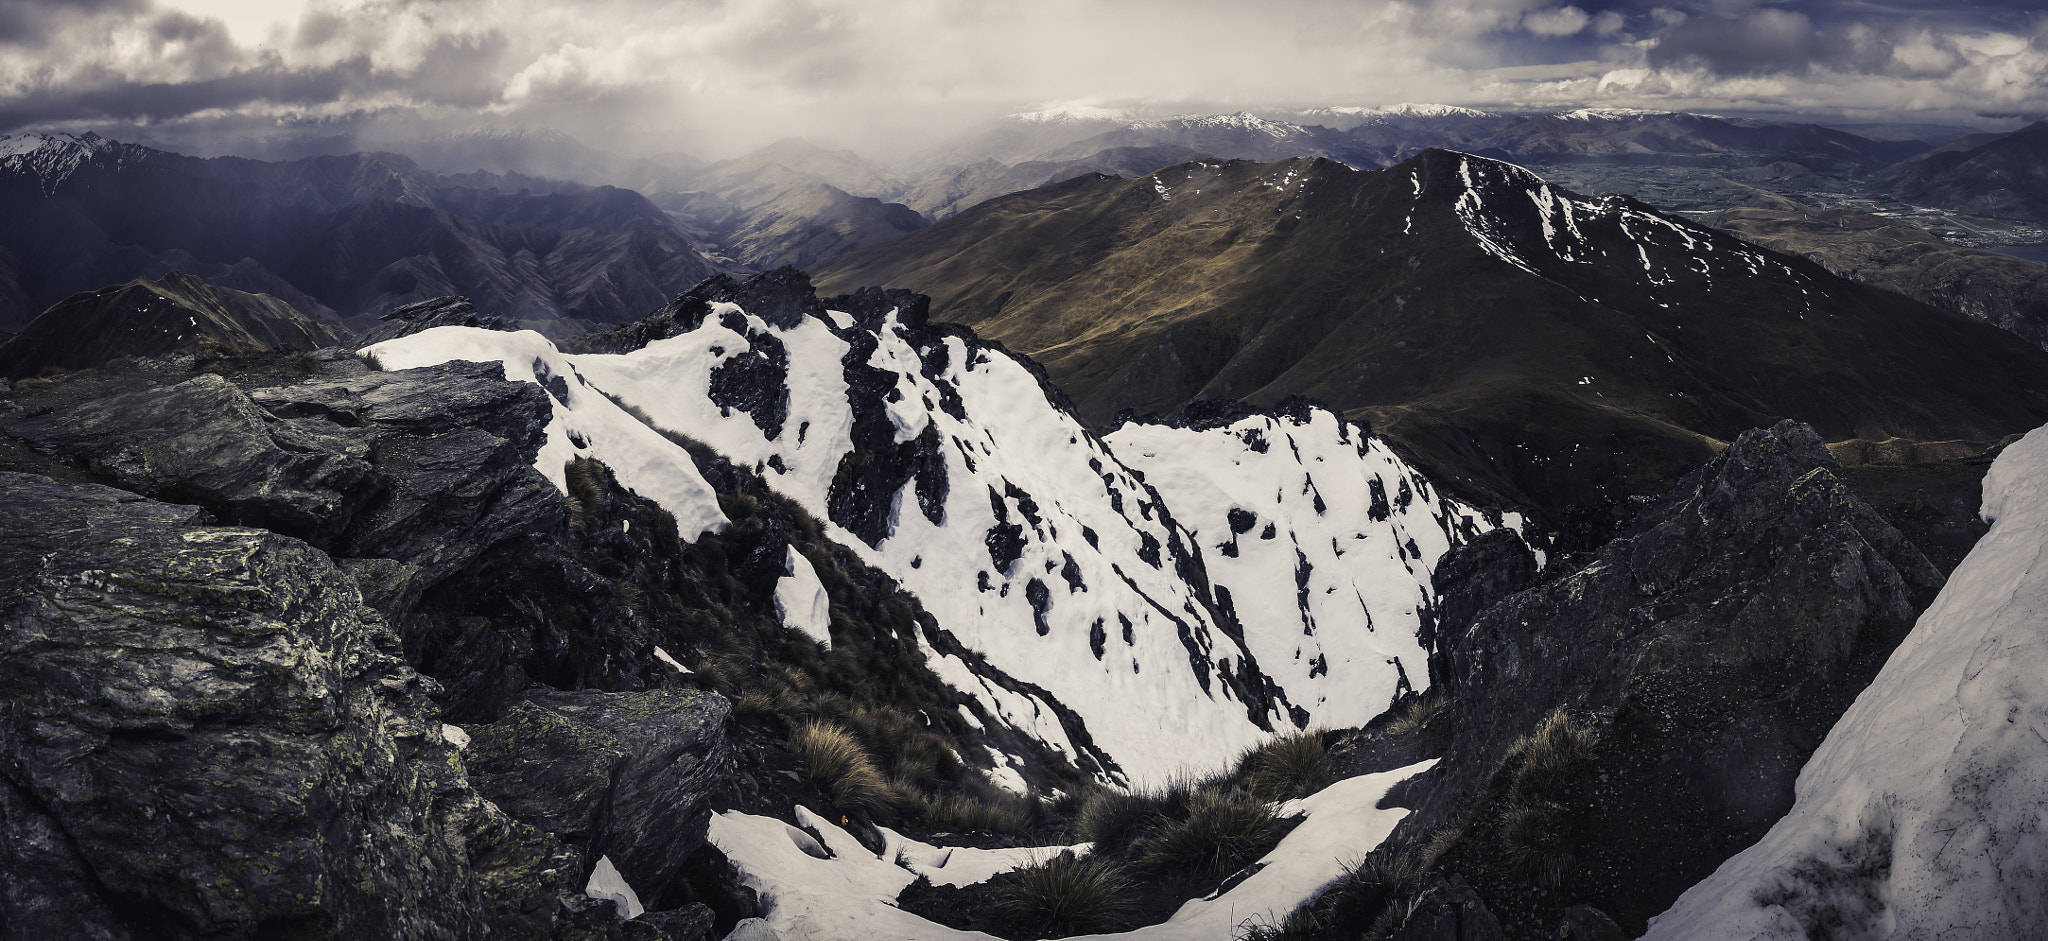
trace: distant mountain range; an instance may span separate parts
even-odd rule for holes
[[[1429,463],[1503,499],[1552,509],[1607,502],[1663,483],[1745,429],[1789,417],[1812,423],[1828,440],[1970,438],[1988,442],[2048,420],[2048,355],[1993,327],[1839,277],[1806,260],[1778,254],[1621,197],[1592,199],[1559,189],[1508,163],[1436,149],[1389,169],[1365,173],[1325,160],[1193,162],[1127,181],[1098,175],[994,200],[908,237],[849,255],[820,270],[822,288],[912,286],[933,296],[934,317],[956,321],[1041,361],[1088,421],[1104,426],[1122,410],[1167,414],[1196,399],[1240,399],[1262,404],[1305,394],[1373,424]]]
[[[0,223],[0,327],[25,323],[50,304],[75,293],[177,270],[242,290],[278,296],[307,311],[357,323],[406,303],[460,292],[515,320],[543,326],[568,318],[602,323],[634,317],[718,270],[667,215],[635,191],[488,174],[448,177],[428,173],[408,158],[390,154],[358,154],[271,163],[237,158],[199,159],[88,136],[11,138],[0,143],[0,197],[11,209]]]
[[[1875,183],[1884,191],[1910,202],[1990,216],[2048,221],[2048,120],[2004,135],[1971,135],[1879,172]]]
[[[400,305],[458,292],[509,319],[558,334],[636,318],[712,272],[821,267],[850,252],[872,248],[1000,196],[1093,175],[1133,178],[1191,160],[1319,157],[1360,170],[1390,165],[1431,148],[1447,148],[1583,176],[1576,167],[1655,167],[1658,173],[1721,175],[1735,198],[1782,179],[1806,186],[1878,187],[1910,201],[2023,218],[2046,210],[2038,130],[1954,138],[1957,129],[1877,127],[1868,138],[1842,129],[1668,112],[1586,109],[1539,114],[1504,114],[1450,106],[1409,104],[1382,108],[1334,107],[1273,114],[1187,115],[1150,119],[1098,107],[1028,112],[985,125],[898,165],[789,138],[736,158],[708,164],[677,153],[627,159],[548,130],[486,129],[393,143],[408,155],[376,152],[269,161],[230,157],[199,159],[88,135],[0,137],[0,190],[17,210],[0,224],[0,331],[12,331],[69,295],[178,271],[235,289],[274,296],[309,314],[358,326]],[[1587,185],[1608,186],[1597,169]]]

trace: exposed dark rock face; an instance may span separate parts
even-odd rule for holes
[[[674,882],[692,853],[704,845],[710,800],[732,775],[732,759],[724,732],[730,706],[716,694],[687,690],[659,690],[628,694],[540,689],[514,704],[501,721],[467,729],[473,740],[465,756],[477,789],[514,817],[546,830],[584,850],[584,877],[599,858],[608,856],[628,884],[656,889]]]
[[[502,319],[481,315],[466,297],[445,296],[402,306],[378,318],[377,325],[363,332],[356,342],[358,348],[444,326],[467,326],[488,329],[514,329]]]
[[[1504,528],[1485,532],[1451,548],[1440,561],[1432,575],[1432,587],[1436,594],[1435,607],[1424,610],[1420,641],[1425,648],[1435,650],[1436,637],[1461,635],[1479,613],[1500,600],[1533,584],[1538,574],[1534,554],[1516,532]],[[1431,668],[1433,685],[1441,680],[1434,657]]]
[[[546,392],[532,384],[505,382],[499,366],[459,362],[395,373],[374,372],[346,354],[331,354],[313,379],[246,393],[221,377],[206,375],[166,388],[143,390],[65,408],[7,426],[8,434],[74,460],[107,481],[159,498],[200,503],[226,522],[260,526],[307,539],[337,557],[389,560],[404,572],[404,586],[381,587],[370,593],[388,605],[414,667],[447,680],[441,699],[455,721],[490,721],[531,681],[640,690],[654,669],[646,627],[625,611],[609,581],[588,569],[564,544],[567,502],[532,465],[550,414]]]
[[[322,425],[276,421],[225,379],[209,373],[171,387],[116,396],[17,423],[8,432],[35,445],[73,455],[127,489],[166,501],[187,501],[216,508],[227,522],[264,528],[310,540],[333,535],[347,527],[352,514],[377,488],[364,443],[343,441]]]
[[[661,937],[652,927],[622,925],[606,906],[580,898],[576,857],[546,833],[518,824],[472,790],[430,697],[435,684],[403,664],[397,638],[326,555],[298,540],[259,530],[215,527],[198,508],[152,502],[120,490],[0,473],[0,553],[9,575],[0,594],[0,683],[7,705],[0,732],[0,936],[15,938]]]
[[[1553,565],[1540,584],[1500,599],[1466,621],[1464,613],[1527,576],[1515,548],[1480,544],[1444,566],[1433,677],[1456,711],[1456,737],[1440,764],[1404,791],[1418,808],[1389,841],[1390,851],[1431,849],[1435,871],[1471,886],[1513,937],[1553,933],[1570,905],[1590,904],[1632,933],[1731,854],[1749,845],[1791,806],[1798,769],[1943,583],[1939,571],[1840,482],[1834,461],[1811,428],[1787,422],[1746,434],[1670,492],[1646,505],[1618,538],[1587,556]]]

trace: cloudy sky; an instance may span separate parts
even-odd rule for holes
[[[408,133],[489,125],[549,127],[629,153],[677,150],[719,158],[789,134],[880,153],[908,151],[968,121],[1077,101],[1171,111],[1432,101],[1508,109],[1587,104],[2011,126],[2018,116],[2048,113],[2048,19],[2035,0],[1978,4],[1919,0],[1556,2],[1542,0],[606,0],[0,0],[0,129],[125,129],[159,141]]]

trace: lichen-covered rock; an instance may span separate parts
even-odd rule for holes
[[[204,514],[98,486],[62,485],[27,475],[0,473],[0,556],[11,573],[0,594],[0,920],[0,937],[433,938],[656,937],[653,928],[629,929],[580,901],[576,856],[545,833],[512,820],[473,790],[429,696],[434,684],[396,657],[397,639],[325,554],[298,540],[259,530],[198,525]]]
[[[724,732],[730,706],[715,693],[675,689],[631,693],[537,690],[515,704],[499,722],[468,727],[471,743],[465,755],[478,789],[517,819],[542,827],[583,849],[586,868],[608,856],[621,876],[649,902],[677,876],[689,856],[704,844],[711,800],[729,781],[733,759]]]

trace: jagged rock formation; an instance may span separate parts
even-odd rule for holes
[[[1786,253],[1804,256],[1847,278],[1904,294],[1934,306],[1995,324],[2038,346],[2048,348],[2048,265],[1986,250],[1955,246],[1924,230],[1870,214],[1844,210],[1809,211],[1796,206],[1741,206],[1714,217],[1714,224],[1753,242]]]
[[[361,603],[354,580],[323,553],[298,540],[254,529],[218,527],[197,507],[159,503],[109,488],[0,472],[0,570],[0,684],[8,705],[0,740],[0,930],[5,937],[195,938],[356,937],[658,938],[654,929],[630,930],[603,904],[580,898],[575,856],[545,833],[513,821],[472,789],[430,697],[436,686],[398,658],[399,640],[377,612]]]
[[[1648,938],[1809,938],[1825,935],[1907,938],[2032,936],[2048,924],[2043,895],[2043,786],[2048,777],[2040,608],[2044,585],[2038,562],[2048,510],[2041,483],[2048,460],[2048,433],[2037,431],[2005,449],[1985,477],[1983,513],[1992,525],[1900,646],[1799,773],[1794,808],[1761,839],[1690,890],[1651,924]]]
[[[539,690],[525,695],[496,723],[469,727],[464,759],[477,790],[515,818],[532,823],[580,849],[588,859],[609,858],[615,869],[652,890],[670,886],[682,873],[686,862],[704,843],[712,799],[734,771],[726,733],[729,703],[714,694],[688,690],[653,690],[639,693]]]
[[[1611,916],[1625,931],[1638,932],[1680,892],[1759,836],[1793,806],[1793,782],[1806,758],[1908,630],[1943,579],[1916,550],[1873,513],[1832,472],[1835,464],[1811,428],[1786,422],[1746,434],[1675,489],[1645,507],[1613,543],[1544,572],[1539,583],[1492,603],[1466,622],[1441,609],[1432,667],[1456,733],[1441,764],[1407,785],[1415,813],[1383,851],[1422,859],[1428,871],[1470,885],[1512,937],[1554,931],[1568,907],[1583,903]],[[1456,563],[1459,551],[1503,558],[1508,584],[1527,576],[1526,565],[1485,546],[1456,551],[1439,569],[1440,596],[1459,592],[1443,580],[1488,569]],[[1484,587],[1472,594],[1480,604],[1503,586]]]
[[[340,343],[345,333],[333,324],[318,323],[278,298],[220,287],[183,274],[173,273],[156,280],[139,280],[71,297],[50,308],[0,345],[0,376],[17,379],[34,376],[46,370],[86,369],[118,356],[157,356],[175,351],[208,348],[232,350],[312,350]]]
[[[445,735],[477,752],[479,794],[506,801],[488,818],[541,841],[556,882],[518,876],[515,891],[579,893],[600,862],[653,910],[631,924],[696,938],[707,923],[700,890],[718,858],[702,847],[706,801],[728,785],[723,704],[687,685],[766,697],[772,703],[828,692],[842,708],[919,715],[948,758],[914,779],[935,794],[997,769],[984,742],[1029,765],[1038,784],[1073,789],[1080,774],[940,682],[919,647],[951,642],[892,580],[823,538],[817,522],[768,491],[756,475],[705,452],[680,458],[707,468],[700,480],[718,531],[679,527],[675,515],[625,487],[602,463],[551,457],[552,406],[567,384],[506,382],[499,365],[464,362],[401,372],[375,372],[351,354],[317,354],[312,375],[283,377],[258,363],[195,376],[177,361],[129,360],[8,391],[0,407],[0,471],[29,466],[73,481],[129,487],[100,502],[146,505],[132,490],[189,502],[187,542],[225,531],[299,547],[309,566],[335,572],[403,676],[417,669],[421,727],[438,736],[444,719],[467,725]],[[773,599],[793,553],[813,567],[840,643],[829,651],[780,623]],[[580,899],[565,914],[550,900],[493,936],[537,937],[604,928],[611,905],[587,917]],[[1,842],[34,856],[57,832],[11,812]],[[58,917],[82,911],[47,885],[17,882],[16,903]],[[443,772],[463,780],[456,750],[436,744],[417,755],[435,771],[394,770],[427,788]],[[0,566],[7,577],[29,572],[64,539],[39,537]],[[469,845],[493,866],[525,866],[486,832]],[[135,686],[129,697],[175,712],[183,692]],[[955,643],[946,654],[995,683],[1011,682]],[[7,693],[29,697],[56,675],[20,673]],[[729,785],[755,802],[768,784],[748,775]],[[270,527],[310,541],[253,530],[211,530],[219,522]],[[726,925],[750,912],[726,904],[719,916]],[[129,781],[106,799],[140,799]],[[391,890],[391,906],[429,904]],[[75,586],[88,596],[105,588],[87,578]],[[551,462],[559,487],[535,465]],[[277,590],[300,591],[283,572]],[[320,906],[307,918],[341,917]],[[355,934],[402,934],[368,926]]]
[[[1301,393],[1380,430],[1426,466],[1476,492],[1555,514],[1573,504],[1610,507],[1626,496],[1658,492],[1743,430],[1788,417],[1812,423],[1825,437],[1995,440],[2048,420],[2048,356],[1997,329],[1832,275],[1814,263],[1774,253],[1620,197],[1589,199],[1551,186],[1508,163],[1432,150],[1388,170],[1360,172],[1327,162],[1189,163],[1134,180],[1085,178],[993,201],[907,237],[836,261],[819,275],[827,290],[859,283],[911,287],[931,294],[935,318],[957,321],[1040,360],[1088,421],[1106,426],[1122,408],[1167,415],[1191,399],[1241,399],[1268,406]]]

